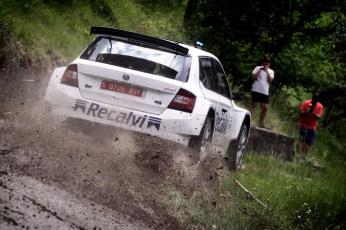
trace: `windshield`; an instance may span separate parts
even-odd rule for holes
[[[102,37],[98,37],[83,53],[80,58],[104,63],[143,72],[148,73],[181,81],[186,82],[188,78],[188,74],[191,62],[191,58],[177,54],[164,51],[150,45],[134,41],[129,43],[128,41],[121,41],[110,38]]]

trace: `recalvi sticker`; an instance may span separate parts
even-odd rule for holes
[[[90,103],[90,104],[86,101],[77,99],[73,108],[74,112],[81,112],[89,116],[96,117],[100,119],[103,119],[117,123],[129,125],[131,127],[148,128],[155,127],[157,131],[159,131],[162,119],[146,115],[142,116],[137,115],[132,112],[128,113],[115,111],[102,107],[96,103]]]

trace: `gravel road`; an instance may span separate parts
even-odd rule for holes
[[[201,155],[177,144],[163,141],[158,138],[136,134],[88,122],[69,119],[65,120],[52,116],[44,105],[43,100],[48,77],[37,75],[26,75],[29,76],[10,83],[12,88],[1,95],[0,106],[0,229],[184,229],[186,218],[179,213],[174,213],[170,205],[175,198],[173,194],[177,192],[187,197],[193,196],[198,190],[211,200],[217,195],[218,175],[215,171],[220,164],[220,158],[204,154]]]

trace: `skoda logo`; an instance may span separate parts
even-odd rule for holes
[[[126,82],[127,81],[130,79],[130,76],[126,74],[123,74],[123,78]]]

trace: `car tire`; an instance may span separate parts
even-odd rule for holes
[[[213,128],[212,119],[209,117],[207,117],[202,128],[201,132],[199,136],[193,136],[190,141],[189,146],[193,149],[197,150],[199,152],[203,151],[206,147],[211,141],[212,140]]]
[[[241,167],[245,151],[245,147],[247,142],[249,131],[249,127],[245,124],[243,123],[240,129],[240,131],[237,140],[230,143],[227,152],[227,158],[226,156],[228,168],[231,170],[237,170]]]

